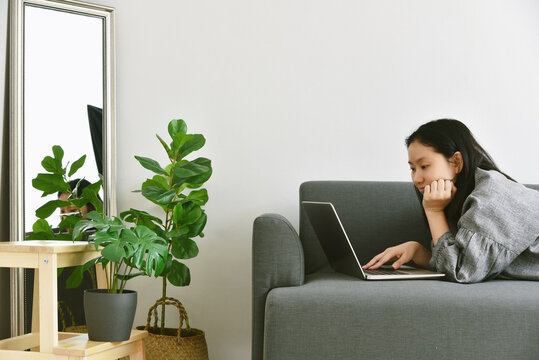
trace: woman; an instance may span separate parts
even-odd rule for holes
[[[69,182],[70,190],[71,192],[58,192],[58,199],[64,201],[69,201],[69,197],[71,193],[76,191],[75,197],[81,199],[84,188],[92,184],[90,182],[84,179],[76,179]],[[62,218],[67,215],[81,213],[79,214],[83,217],[88,213],[96,209],[92,203],[88,202],[88,203],[79,208],[72,204],[69,206],[65,206],[60,208],[60,215]],[[97,195],[98,201],[102,202],[101,198]]]
[[[363,269],[376,269],[385,263],[394,260],[393,268],[397,269],[403,264],[412,260],[419,266],[443,272],[449,280],[466,283],[478,282],[496,277],[539,281],[539,192],[519,184],[499,170],[485,150],[479,145],[467,127],[457,120],[441,119],[424,124],[406,139],[412,178],[423,206],[432,237],[432,253],[417,242],[412,241],[387,249],[365,265]]]

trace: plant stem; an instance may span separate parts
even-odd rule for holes
[[[164,335],[165,323],[165,305],[163,302],[161,310],[161,335]],[[163,276],[162,296],[162,301],[164,302],[166,299],[166,276]]]
[[[109,278],[108,269],[106,265],[105,267],[103,263],[102,262],[103,269],[105,273],[105,277],[107,284],[107,292],[109,292],[108,289],[110,289],[110,285]]]

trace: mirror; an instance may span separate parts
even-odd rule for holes
[[[41,160],[47,155],[52,155],[52,145],[60,145],[65,151],[64,164],[86,154],[86,162],[76,175],[93,183],[103,177],[103,191],[104,211],[108,214],[116,214],[115,179],[114,104],[114,9],[77,1],[51,0],[10,0],[11,43],[10,158],[11,192],[10,202],[11,216],[11,241],[23,241],[26,234],[32,231],[32,225],[37,219],[34,211],[50,199],[41,198],[41,192],[32,187],[32,179],[43,170]],[[23,269],[13,269],[11,280],[11,295],[12,335],[23,335],[25,322],[23,308],[24,300]],[[59,224],[59,212],[51,216],[51,225]]]

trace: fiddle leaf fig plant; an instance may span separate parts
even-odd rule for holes
[[[52,147],[53,156],[45,156],[41,163],[42,166],[46,172],[40,173],[32,180],[32,186],[36,189],[42,192],[42,197],[54,194],[68,193],[67,200],[61,200],[57,197],[47,202],[38,208],[35,213],[38,220],[32,225],[33,233],[26,238],[26,240],[72,240],[71,234],[76,224],[83,218],[80,209],[87,204],[92,204],[97,212],[103,212],[103,205],[97,194],[101,188],[102,180],[96,182],[85,187],[79,192],[79,186],[85,179],[79,179],[72,190],[70,182],[74,181],[73,177],[78,170],[84,165],[87,155],[83,155],[71,164],[63,165],[64,150],[58,144]],[[57,209],[63,207],[74,207],[80,210],[78,213],[71,214],[63,216],[56,229],[54,230],[47,220]]]
[[[206,141],[202,134],[188,134],[185,121],[178,119],[169,122],[167,131],[172,141],[168,143],[158,135],[156,136],[167,154],[168,163],[164,166],[154,159],[141,156],[134,156],[140,165],[154,174],[151,178],[146,179],[138,191],[148,200],[161,209],[162,217],[157,217],[144,211],[133,209],[123,212],[119,215],[124,221],[134,223],[136,229],[142,226],[160,237],[167,245],[167,256],[163,271],[158,276],[162,276],[162,301],[167,298],[167,281],[174,286],[186,286],[190,284],[190,270],[181,260],[197,257],[199,250],[194,238],[205,236],[203,231],[207,221],[207,216],[203,207],[209,199],[207,190],[201,187],[210,179],[212,173],[211,160],[201,157],[190,160],[186,159],[187,156],[203,147]],[[165,309],[162,305],[161,320],[161,332],[165,330]]]
[[[85,179],[74,179],[75,175],[85,162],[87,155],[83,155],[71,164],[67,162],[64,167],[64,151],[62,147],[55,144],[52,148],[52,154],[44,157],[41,164],[45,172],[39,173],[32,181],[32,186],[42,192],[42,197],[54,195],[54,199],[48,201],[35,211],[37,219],[32,226],[33,232],[24,239],[27,240],[72,240],[73,231],[78,222],[82,220],[83,216],[81,209],[89,203],[99,212],[103,213],[103,205],[98,195],[103,180],[88,184]],[[77,288],[83,280],[83,271],[88,271],[96,287],[95,275],[93,267],[79,266],[73,270],[66,283],[66,288]],[[79,210],[68,214],[63,214],[54,228],[47,219],[59,208],[71,208]],[[74,240],[82,240],[84,235],[79,233]],[[68,194],[62,201],[57,194]],[[64,270],[60,267],[59,274]],[[88,186],[82,186],[83,182]]]

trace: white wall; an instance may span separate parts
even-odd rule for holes
[[[199,154],[213,159],[214,174],[207,187],[211,197],[207,210],[209,219],[205,238],[199,241],[200,256],[187,262],[192,272],[192,286],[168,291],[186,304],[192,326],[205,329],[212,360],[250,359],[251,283],[251,235],[253,218],[265,212],[278,212],[288,217],[296,227],[298,219],[298,187],[302,181],[317,179],[403,180],[409,178],[404,138],[423,122],[440,117],[453,117],[466,122],[503,170],[522,182],[539,183],[539,148],[536,143],[539,126],[539,2],[490,0],[380,0],[376,1],[354,0],[327,1],[317,0],[207,0],[189,1],[95,0],[117,9],[117,83],[118,209],[134,208],[155,211],[139,194],[132,193],[150,173],[140,167],[132,155],[143,155],[165,161],[155,134],[167,135],[166,126],[171,118],[185,118],[191,131],[205,134],[208,144]],[[147,309],[160,294],[160,282],[139,278],[130,285],[140,293],[136,324],[144,323]],[[178,323],[172,309],[168,314],[171,326]]]
[[[211,199],[207,207],[209,220],[199,256],[188,262],[192,272],[192,286],[169,291],[185,303],[194,326],[205,329],[212,359],[248,359],[250,355],[251,289],[251,235],[253,218],[265,212],[280,212],[298,226],[298,187],[302,181],[316,179],[409,180],[407,157],[403,141],[419,124],[442,116],[464,120],[503,169],[521,182],[539,183],[539,148],[536,144],[539,126],[539,1],[413,1],[307,0],[151,1],[106,1],[117,9],[118,180],[119,210],[134,207],[153,210],[138,194],[130,193],[149,175],[132,157],[141,154],[165,161],[154,133],[166,135],[166,125],[171,118],[185,118],[192,131],[205,133],[208,144],[200,154],[213,159],[214,174],[208,185]],[[142,278],[130,286],[142,291],[136,321],[143,324],[146,310],[159,295],[160,282]]]

